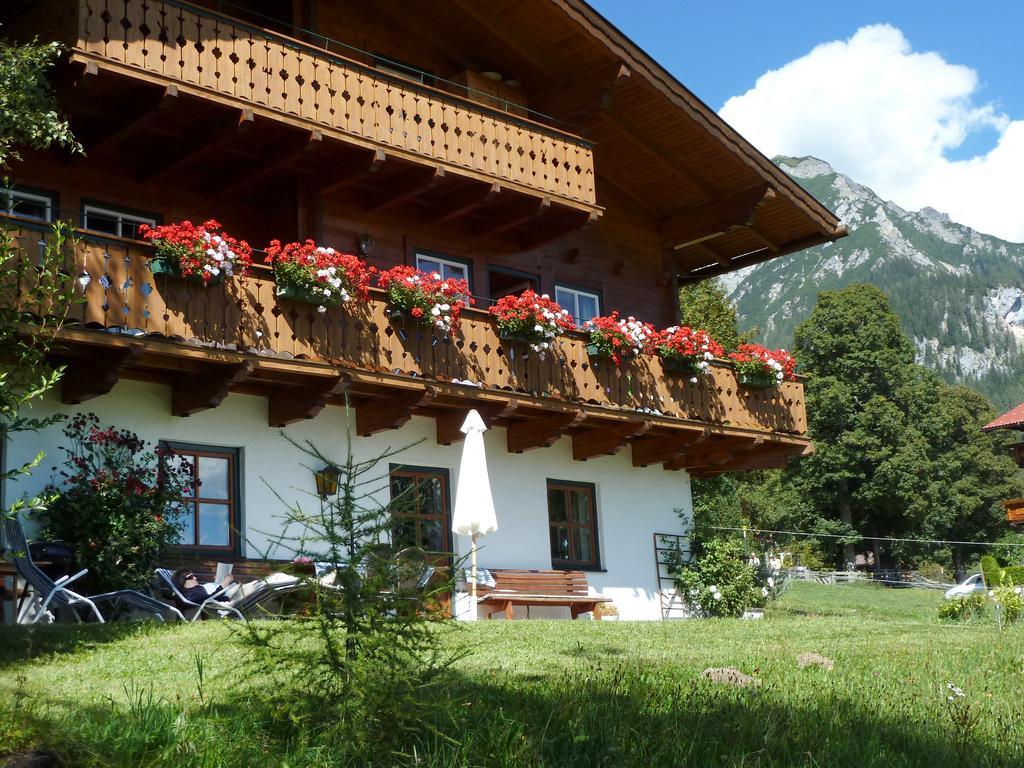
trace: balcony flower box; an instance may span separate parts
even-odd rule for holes
[[[633,317],[621,318],[616,310],[610,316],[596,317],[586,322],[583,327],[590,335],[590,341],[587,346],[588,356],[610,359],[616,366],[620,366],[642,354],[652,351],[657,332],[651,324],[640,321]]]
[[[654,344],[665,371],[671,371],[685,374],[693,384],[697,382],[697,377],[708,371],[711,361],[724,355],[724,349],[705,331],[687,326],[673,326],[660,332]]]
[[[501,297],[489,310],[496,322],[499,338],[521,342],[527,345],[535,352],[543,356],[551,347],[556,337],[567,330],[575,330],[575,325],[568,311],[563,309],[546,294],[539,295],[528,289],[517,295]]]
[[[422,325],[435,327],[447,333],[454,334],[459,326],[461,310],[474,304],[467,281],[460,279],[444,279],[437,273],[424,273],[410,266],[399,266],[380,273],[379,286],[387,292],[388,315],[390,319],[408,318]]]
[[[243,276],[251,265],[252,250],[246,241],[236,239],[224,231],[217,221],[211,219],[197,226],[187,220],[177,223],[152,227],[144,224],[139,227],[139,234],[154,245],[155,253],[150,265],[153,273],[181,276],[210,285],[237,274]]]
[[[276,281],[275,296],[315,305],[321,314],[329,308],[357,302],[365,303],[368,299],[369,281],[375,270],[353,254],[340,252],[330,247],[317,246],[313,240],[309,239],[302,243],[294,242],[283,245],[274,239],[266,249],[266,262],[273,266]]]
[[[770,350],[758,344],[741,344],[737,351],[728,355],[735,363],[737,378],[740,385],[752,388],[765,388],[777,386],[787,380],[795,380],[795,358],[784,349]]]

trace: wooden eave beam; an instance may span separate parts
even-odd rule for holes
[[[551,207],[551,198],[546,196],[542,198],[528,198],[511,206],[478,225],[474,230],[474,234],[479,237],[494,236],[527,223],[545,214]]]
[[[355,406],[356,418],[356,433],[363,438],[384,430],[399,428],[409,421],[413,414],[413,409],[430,404],[435,395],[434,390],[423,388],[379,397],[360,402]]]
[[[690,284],[746,267],[753,265],[831,241],[835,238],[822,235],[815,235],[809,237],[783,243],[778,251],[773,251],[768,248],[763,248],[731,258],[726,265],[720,264],[697,268],[678,276],[679,281],[683,284]],[[839,237],[844,235],[835,235]]]
[[[632,421],[622,424],[616,424],[576,431],[572,435],[572,443],[573,459],[577,461],[585,461],[591,458],[604,455],[614,455],[631,440],[645,435],[651,428],[651,423],[646,421]]]
[[[677,211],[662,219],[660,227],[662,248],[678,250],[720,236],[740,227],[748,227],[752,225],[759,207],[775,198],[775,192],[765,184],[761,184],[729,199],[690,207]]]
[[[412,200],[435,188],[445,180],[446,173],[443,167],[437,166],[433,168],[417,169],[397,177],[369,198],[365,206],[365,212],[379,212]]]
[[[587,211],[572,209],[557,215],[549,215],[550,223],[540,223],[534,231],[519,240],[520,251],[527,251],[539,248],[568,234],[579,230],[597,221],[600,215],[595,211]]]
[[[588,77],[574,81],[571,87],[536,94],[535,100],[550,114],[556,114],[568,122],[586,122],[599,110],[608,110],[617,91],[631,79],[632,71],[621,61],[617,60],[605,67],[599,68]],[[531,100],[535,99],[531,91]]]
[[[84,146],[85,153],[71,156],[68,161],[75,164],[87,155],[96,152],[133,132],[143,129],[163,116],[166,111],[177,102],[178,90],[175,84],[168,85],[154,89],[148,94],[129,106],[129,111],[118,120],[109,120],[104,124],[105,130],[102,134],[90,136]]]
[[[458,218],[479,208],[488,205],[496,199],[502,190],[500,184],[494,182],[490,186],[475,182],[471,186],[453,195],[439,204],[433,209],[421,217],[420,222],[425,225],[439,224]]]
[[[384,149],[378,149],[371,151],[361,150],[354,152],[321,176],[318,184],[314,183],[312,189],[315,194],[321,196],[326,196],[344,187],[349,185],[370,173],[375,173],[387,159]]]
[[[314,418],[326,405],[330,398],[344,393],[350,381],[347,376],[316,377],[294,387],[280,388],[268,395],[268,424],[273,427],[283,427],[302,420]]]
[[[292,164],[322,146],[322,132],[318,130],[311,130],[297,133],[283,139],[271,147],[259,152],[259,157],[245,160],[245,170],[232,174],[227,182],[217,188],[208,190],[207,197],[224,197],[235,193],[281,168]]]
[[[219,406],[229,393],[231,388],[240,384],[250,377],[255,367],[254,362],[248,361],[226,364],[211,364],[203,367],[196,373],[179,377],[172,382],[171,411],[174,416],[187,417],[199,412]]]
[[[137,343],[130,343],[124,346],[112,347],[93,347],[89,349],[87,358],[76,358],[69,360],[60,381],[61,387],[61,402],[65,404],[78,404],[99,396],[108,394],[120,378],[121,369],[137,361],[145,349],[144,345]]]
[[[667,435],[649,436],[631,441],[632,461],[634,467],[643,467],[668,461],[679,455],[690,447],[709,439],[707,431],[693,429],[684,431],[680,430],[677,434]]]
[[[765,441],[763,436],[747,438],[730,438],[707,441],[686,450],[675,457],[664,462],[664,468],[668,470],[688,469],[709,466],[713,467],[729,463],[739,455],[755,449]]]
[[[542,49],[531,41],[523,39],[503,22],[500,14],[474,0],[452,0],[461,12],[472,19],[498,41],[523,59],[542,77],[550,79],[564,71],[564,66],[547,56]]]
[[[509,453],[521,453],[525,451],[541,447],[548,447],[552,445],[572,427],[581,422],[585,417],[583,410],[574,410],[521,421],[517,421],[509,425],[506,430],[507,440],[507,449]]]
[[[140,183],[149,183],[162,179],[187,165],[203,153],[211,151],[230,143],[251,127],[254,121],[254,112],[248,109],[240,109],[221,119],[212,121],[192,132],[155,158],[149,158],[136,174],[136,180]]]
[[[450,445],[462,441],[465,436],[461,429],[469,410],[469,407],[446,410],[436,416],[436,440],[439,445]],[[515,401],[510,400],[504,403],[479,403],[472,406],[478,412],[488,428],[492,428],[495,420],[508,417],[516,412],[518,405]]]

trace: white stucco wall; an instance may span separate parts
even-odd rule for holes
[[[685,472],[667,472],[659,466],[633,468],[628,450],[583,462],[572,461],[570,441],[564,437],[553,446],[516,455],[506,452],[504,429],[494,428],[485,435],[488,463],[500,530],[480,540],[480,567],[550,569],[546,479],[585,482],[595,484],[602,572],[588,572],[590,586],[613,600],[623,619],[658,619],[660,613],[652,533],[686,533],[676,509],[684,509],[687,520],[693,519],[689,480]],[[170,387],[123,380],[109,394],[78,406],[64,406],[52,394],[32,414],[94,412],[102,424],[130,428],[147,441],[174,440],[220,447],[241,448],[242,506],[248,541],[244,553],[254,557],[267,548],[267,538],[259,531],[274,531],[282,506],[264,480],[285,498],[307,505],[317,503],[307,494],[314,490],[313,476],[302,465],[310,461],[267,425],[267,402],[264,398],[232,394],[220,406],[188,418],[170,416]],[[354,440],[356,458],[368,458],[387,449],[422,441],[392,460],[405,464],[449,469],[453,502],[462,445],[438,446],[435,440],[435,421],[415,416],[405,427]],[[51,468],[63,461],[61,430],[58,425],[40,433],[13,435],[5,465],[12,467],[44,450],[48,455],[42,466],[31,478],[10,482],[5,490],[6,501],[39,491],[51,478]],[[341,457],[345,438],[345,414],[342,408],[327,407],[314,419],[285,428],[296,441],[311,440],[326,454]],[[567,616],[567,609],[530,609],[530,616]],[[459,555],[469,553],[469,537],[456,537],[455,548]]]

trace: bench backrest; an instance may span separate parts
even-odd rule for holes
[[[589,591],[585,572],[570,570],[530,570],[508,569],[488,569],[495,581],[495,587],[478,586],[478,594],[482,595],[497,590],[511,591],[526,594],[569,596],[587,596]]]

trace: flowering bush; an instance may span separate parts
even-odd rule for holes
[[[470,294],[468,282],[462,279],[442,279],[438,273],[424,273],[410,266],[397,266],[379,274],[379,284],[387,293],[389,307],[407,314],[422,324],[435,326],[446,332],[453,333],[458,327],[461,312],[467,305],[471,306],[475,303]]]
[[[279,240],[272,240],[266,251],[266,262],[273,265],[277,287],[277,295],[307,301],[318,305],[318,311],[322,313],[329,307],[348,303],[354,299],[363,302],[367,301],[370,278],[377,271],[353,254],[338,252],[334,248],[317,246],[313,240],[308,239],[303,243],[294,242],[282,245]]]
[[[784,349],[770,350],[758,344],[741,344],[736,352],[729,354],[730,358],[735,361],[737,371],[741,377],[747,379],[744,383],[765,385],[766,386],[775,385],[785,380],[795,380],[796,359]]]
[[[658,334],[651,324],[640,321],[633,317],[621,318],[615,310],[610,316],[596,317],[586,322],[583,327],[590,333],[590,352],[598,356],[611,358],[617,366],[643,353],[649,353]]]
[[[252,262],[252,249],[245,240],[238,240],[223,231],[219,223],[211,218],[197,227],[187,220],[178,223],[153,227],[143,224],[139,228],[140,235],[154,244],[156,252],[156,261],[163,261],[173,270],[186,277],[200,278],[205,285],[222,277],[230,277],[236,272],[243,276]]]
[[[546,294],[538,295],[533,290],[527,289],[517,296],[506,296],[498,300],[489,310],[495,318],[502,337],[519,339],[529,344],[534,351],[542,354],[551,347],[554,338],[565,330],[575,330],[575,325],[569,312],[563,309]]]
[[[751,608],[763,607],[775,588],[774,578],[770,577],[760,584],[756,570],[746,561],[741,543],[731,540],[710,540],[705,543],[703,555],[692,564],[684,564],[672,569],[677,590],[698,613],[707,617],[738,617]]]
[[[88,568],[88,590],[97,592],[128,587],[146,587],[156,567],[179,538],[180,524],[178,518],[180,501],[189,492],[192,467],[186,462],[164,462],[167,451],[159,447],[152,449],[133,432],[112,428],[100,429],[98,418],[92,414],[78,414],[67,421],[63,431],[70,443],[61,449],[67,454],[66,464],[58,476],[64,479],[47,491],[58,495],[47,511],[44,537],[65,541],[73,549],[77,566]]]
[[[691,382],[696,382],[698,375],[707,371],[713,358],[724,356],[724,350],[721,345],[711,338],[707,332],[687,326],[672,326],[660,332],[654,342],[658,354],[669,367],[688,372],[691,376]]]

